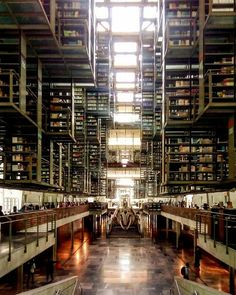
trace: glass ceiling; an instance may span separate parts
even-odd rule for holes
[[[108,142],[109,148],[123,153],[121,163],[123,168],[133,156],[130,157],[131,149],[135,150],[140,149],[141,143],[141,129],[132,133],[136,128],[140,128],[140,122],[141,114],[135,110],[135,105],[140,105],[142,98],[142,94],[140,88],[140,54],[141,50],[140,39],[140,32],[144,30],[147,31],[154,31],[154,24],[157,12],[156,5],[152,5],[158,0],[146,0],[144,5],[143,0],[97,0],[98,6],[96,9],[96,16],[99,21],[96,29],[100,32],[110,31],[112,37],[111,47],[113,88],[115,103],[114,124],[126,124],[126,133],[119,132],[120,126],[110,132]],[[108,178],[125,178],[129,177],[131,179],[140,177],[140,172],[135,170],[128,172],[128,168],[121,173],[113,169],[108,171]]]

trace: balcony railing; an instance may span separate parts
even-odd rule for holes
[[[24,247],[24,252],[27,253],[28,244],[35,241],[37,247],[39,244],[39,239],[44,238],[48,241],[50,233],[53,233],[55,238],[57,225],[56,222],[61,219],[66,218],[85,212],[89,211],[89,207],[87,204],[78,206],[62,208],[57,208],[49,210],[41,211],[26,212],[18,214],[6,215],[0,218],[0,244],[5,245],[6,249],[4,255],[8,254],[8,261],[12,261],[11,260],[12,253],[14,249],[14,244],[17,243],[17,247],[21,246]],[[4,253],[0,253],[0,257],[1,255]]]
[[[211,208],[211,210],[202,210],[191,208],[169,206],[161,205],[161,211],[177,216],[188,219],[196,221],[196,229],[198,235],[203,235],[206,243],[207,238],[213,240],[214,244],[214,247],[216,247],[216,243],[220,243],[225,245],[226,253],[227,255],[229,251],[229,248],[236,249],[236,210],[234,209],[221,208],[219,207]]]
[[[39,239],[45,237],[46,241],[48,241],[49,233],[53,232],[55,237],[56,223],[56,213],[50,210],[43,212],[42,211],[38,212],[27,213],[21,214],[17,214],[0,217],[0,224],[2,237],[0,243],[7,246],[4,254],[8,253],[8,261],[11,261],[12,254],[14,247],[15,241],[18,245],[21,244],[24,248],[24,252],[27,253],[27,246],[31,241],[36,241],[36,246],[39,246]],[[16,239],[16,233],[22,235],[20,239]]]

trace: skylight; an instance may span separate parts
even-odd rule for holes
[[[128,146],[132,146],[133,145],[137,146],[141,145],[141,143],[140,138],[126,137],[121,137],[117,138],[109,138],[108,143],[110,145]]]
[[[135,83],[116,83],[116,89],[119,90],[134,90],[135,88]]]
[[[117,72],[116,75],[116,82],[135,82],[135,73],[133,72]]]
[[[134,98],[134,93],[132,92],[117,92],[117,102],[133,102]]]
[[[106,7],[97,7],[95,11],[96,13],[96,18],[99,19],[107,19],[108,17],[108,8]]]
[[[126,3],[127,1],[128,0],[110,0],[110,2],[122,3]],[[142,1],[140,0],[129,0],[128,2],[136,2],[137,3]]]
[[[117,185],[122,186],[132,186],[133,188],[134,184],[134,180],[131,178],[121,178],[116,180]]]
[[[139,121],[140,120],[139,115],[140,114],[130,113],[115,113],[114,116],[114,121],[118,123],[134,123]]]
[[[140,11],[139,7],[113,7],[112,10],[112,32],[128,33],[131,32],[139,32],[140,30]]]
[[[157,18],[156,17],[157,12],[155,7],[151,6],[146,6],[145,8],[144,6],[143,13],[143,17],[149,19]]]
[[[99,22],[97,25],[97,31],[100,32],[104,32],[109,30],[109,23],[106,21],[101,21],[103,22]]]
[[[116,109],[118,113],[119,112],[126,113],[127,112],[128,113],[132,113],[133,111],[133,107],[129,105],[117,105]]]
[[[133,66],[137,66],[137,56],[133,54],[116,54],[114,57],[114,66],[127,66],[125,67]]]
[[[115,42],[114,45],[114,49],[115,53],[125,53],[123,52],[129,53],[133,53],[137,52],[137,43],[135,42]]]

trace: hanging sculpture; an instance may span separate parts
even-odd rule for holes
[[[110,218],[107,225],[107,233],[109,234],[111,231],[113,226],[118,225],[120,225],[122,229],[127,231],[131,226],[137,226],[139,233],[140,231],[140,216],[137,214],[135,212],[132,207],[128,207],[127,202],[123,202],[123,206],[116,209],[114,213]]]

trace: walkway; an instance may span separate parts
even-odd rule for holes
[[[169,243],[154,244],[150,238],[136,239],[113,238],[109,239],[101,238],[90,244],[88,237],[82,242],[79,235],[75,239],[75,243],[73,251],[70,250],[70,244],[68,241],[61,244],[58,250],[58,256],[59,262],[55,274],[55,280],[59,280],[71,275],[78,275],[83,289],[83,295],[167,295],[172,284],[174,275],[180,275],[180,267],[188,260],[193,267],[192,253],[186,250],[176,251]],[[217,289],[228,292],[228,271],[212,259],[204,255],[201,264],[200,278],[197,278],[194,268],[192,268],[190,279],[199,281]],[[42,261],[36,259],[37,269],[35,277],[35,287],[46,284],[45,270]],[[0,281],[0,294],[9,295],[16,294],[15,287],[9,277],[9,283]]]

